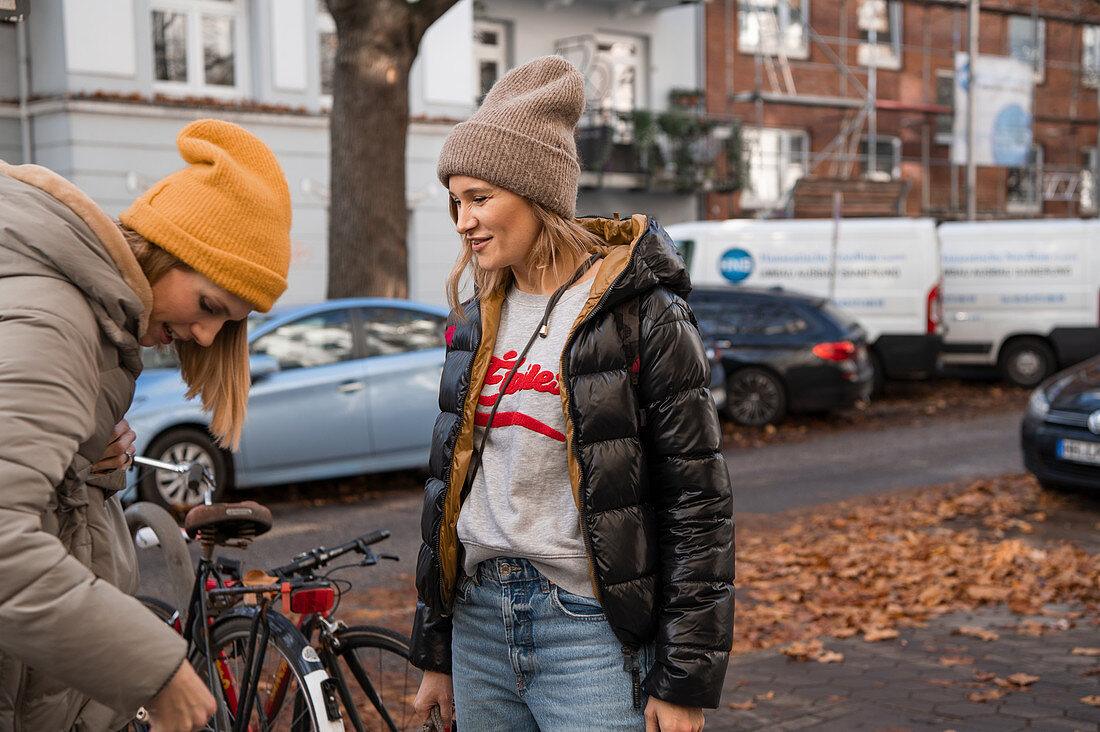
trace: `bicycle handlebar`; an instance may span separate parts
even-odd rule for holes
[[[369,545],[382,541],[391,535],[390,530],[381,529],[370,532],[331,549],[327,549],[321,546],[298,555],[289,563],[268,572],[273,575],[279,577],[289,577],[294,575],[306,573],[324,566],[336,558],[352,551],[367,555]]]
[[[185,475],[185,479],[189,490],[194,490],[205,483],[206,487],[203,491],[203,500],[206,505],[211,505],[215,484],[213,476],[200,463],[194,462],[187,464],[176,464],[153,459],[138,455],[133,456],[133,462],[153,469],[167,471]]]

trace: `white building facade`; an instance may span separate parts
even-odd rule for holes
[[[151,183],[181,166],[174,137],[189,120],[217,116],[243,125],[270,145],[286,171],[294,208],[290,286],[283,302],[308,302],[325,297],[329,146],[328,123],[335,24],[319,0],[34,0],[22,23],[0,22],[0,159],[44,165],[72,180],[112,215],[117,215]],[[580,140],[582,158],[589,157],[578,205],[578,214],[651,213],[666,223],[699,218],[702,193],[687,186],[650,186],[630,157],[635,110],[664,112],[672,100],[703,88],[701,47],[703,7],[696,3],[608,0],[460,0],[426,34],[410,78],[410,122],[407,151],[407,190],[410,299],[443,303],[444,281],[456,254],[457,239],[447,212],[445,192],[435,177],[436,157],[452,125],[468,117],[492,82],[510,68],[541,55],[560,53],[576,63],[588,80],[589,107]]]

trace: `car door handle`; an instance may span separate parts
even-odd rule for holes
[[[359,391],[365,387],[362,381],[350,381],[340,384],[337,388],[338,393],[351,393]]]

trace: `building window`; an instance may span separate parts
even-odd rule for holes
[[[1100,209],[1100,201],[1098,201],[1096,184],[1098,164],[1100,166],[1100,156],[1096,147],[1086,147],[1081,150],[1081,167],[1078,192],[1079,207],[1082,214],[1095,215]]]
[[[1045,20],[1022,15],[1013,15],[1008,17],[1008,55],[1026,63],[1033,69],[1033,76],[1035,83],[1043,83],[1045,76]]]
[[[955,81],[953,72],[937,71],[935,79],[935,104],[945,106],[954,109]],[[934,139],[937,144],[951,145],[953,141],[953,134],[954,114],[953,113],[937,115],[935,121],[935,135]]]
[[[901,34],[902,3],[895,0],[864,0],[859,9],[860,41],[857,53],[857,63],[862,66],[870,66],[873,59],[877,68],[896,70],[901,68],[902,53]],[[876,31],[876,42],[873,46],[870,42],[870,28],[873,23]]]
[[[325,0],[317,0],[317,20],[320,86],[320,91],[322,95],[331,97],[333,90],[333,84],[336,54],[338,42],[335,22],[327,7]]]
[[[504,22],[485,20],[474,20],[474,44],[475,78],[478,85],[476,102],[480,105],[491,88],[509,67],[507,39],[507,26]]]
[[[738,49],[741,53],[750,54],[761,53],[769,55],[781,55],[799,59],[809,58],[809,49],[807,25],[810,9],[810,0],[742,0],[738,7]]]
[[[178,0],[157,0],[150,4],[154,79],[163,90],[220,94],[225,93],[239,94],[244,91],[247,26],[242,0],[195,0],[189,3]]]
[[[859,161],[860,172],[863,176],[873,180],[892,180],[900,178],[901,152],[901,141],[900,137],[884,135],[876,135],[876,153],[873,160],[868,157],[868,137],[863,137],[859,145]]]
[[[555,45],[555,52],[573,63],[584,74],[586,89],[586,106],[590,112],[627,113],[647,107],[646,91],[648,87],[647,39],[642,36],[605,32],[596,34],[571,37],[559,40]]]
[[[1085,25],[1082,30],[1082,80],[1084,85],[1091,88],[1097,88],[1100,84],[1100,26]]]
[[[1010,213],[1024,213],[1037,214],[1041,212],[1043,199],[1041,184],[1042,180],[1043,158],[1042,148],[1038,145],[1032,145],[1028,158],[1028,167],[1012,168],[1007,168],[1006,210]]]
[[[741,131],[749,165],[747,186],[743,190],[740,202],[742,207],[748,209],[766,208],[778,206],[786,194],[805,173],[809,156],[809,137],[804,131],[744,126]]]

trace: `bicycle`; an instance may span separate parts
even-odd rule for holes
[[[339,601],[338,589],[347,581],[331,578],[333,573],[351,566],[373,566],[380,558],[396,560],[396,556],[385,554],[376,555],[369,546],[390,537],[389,530],[377,530],[330,549],[321,546],[296,555],[290,563],[274,569],[260,578],[271,587],[299,587],[284,603],[284,609],[299,614],[298,628],[305,639],[313,641],[317,656],[329,676],[325,693],[331,705],[332,688],[356,732],[397,731],[421,727],[411,706],[423,673],[410,663],[410,638],[398,632],[378,625],[348,626],[333,617]],[[283,661],[264,677],[272,680],[265,691],[267,699],[280,700],[287,697],[290,680],[286,667],[290,662]],[[194,592],[205,584],[208,592],[216,588],[209,580],[202,584],[176,568],[172,586],[192,588],[184,607],[195,605]],[[162,534],[173,535],[176,548],[165,553],[170,557],[184,553],[183,564],[191,568],[179,531],[169,517],[169,524],[153,528],[159,539]],[[216,558],[211,562],[228,585],[243,582],[239,563]],[[166,622],[180,624],[179,616],[168,603],[150,599],[146,604]],[[351,551],[363,555],[360,561],[336,567],[323,574],[317,572]],[[201,468],[178,466],[136,457],[140,463],[160,469],[189,470],[197,476]],[[220,648],[219,642],[231,638],[240,644],[246,637],[241,623],[233,621],[237,628],[228,636],[219,636],[213,647]],[[177,605],[183,602],[177,589]],[[162,515],[158,506],[153,515]]]
[[[333,618],[338,602],[329,609],[300,616],[299,626],[304,636],[313,641],[322,661],[335,683],[347,716],[356,732],[374,732],[379,729],[394,732],[419,728],[423,720],[417,718],[412,706],[423,672],[410,663],[410,638],[392,629],[373,625],[349,626]],[[297,579],[308,582],[328,581],[335,587],[345,580],[332,580],[333,572],[352,566],[373,566],[381,559],[397,560],[396,556],[385,554],[375,555],[370,546],[389,537],[391,532],[383,529],[370,532],[331,549],[321,546],[296,555],[290,563],[270,570],[270,574],[285,580]],[[358,562],[333,568],[326,575],[317,573],[335,560],[352,552],[360,553],[363,558]],[[349,675],[358,685],[357,694],[348,683]]]
[[[188,660],[213,692],[218,704],[211,726],[215,732],[269,731],[336,732],[344,729],[335,685],[314,649],[291,621],[271,607],[273,599],[280,598],[289,610],[320,610],[317,589],[329,589],[320,582],[288,581],[274,583],[263,573],[234,577],[233,565],[213,558],[216,546],[247,547],[253,539],[272,528],[271,511],[254,502],[212,503],[213,479],[199,464],[183,466],[135,456],[135,462],[161,470],[185,474],[192,488],[204,485],[204,503],[189,510],[183,526],[188,536],[202,546],[202,554],[192,575],[188,600],[182,605],[187,611],[178,624],[188,645]],[[126,509],[127,522],[135,535],[142,525],[152,529],[165,552],[179,602],[191,564],[186,544],[170,515],[155,504],[137,503]],[[168,622],[175,620],[176,610],[162,601],[145,600],[146,606]]]

